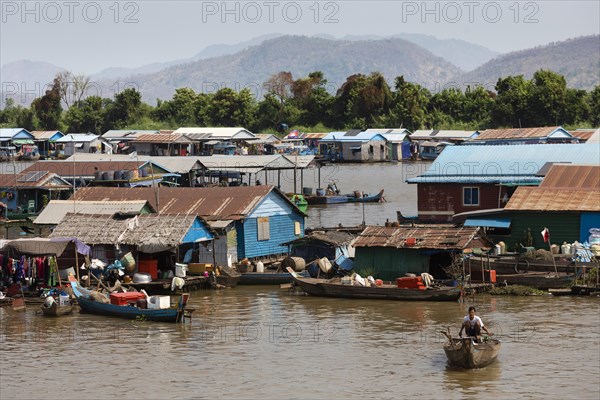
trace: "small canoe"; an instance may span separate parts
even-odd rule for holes
[[[56,302],[55,300],[49,308],[43,303],[40,307],[43,314],[47,316],[57,317],[59,316],[71,314],[73,310],[73,306],[71,304],[67,305],[59,305],[58,299]]]
[[[487,338],[487,340],[480,343],[476,342],[474,337],[454,338],[444,332],[448,339],[443,345],[446,356],[450,365],[467,369],[480,368],[487,366],[496,360],[500,350],[501,343],[498,339],[492,338]]]

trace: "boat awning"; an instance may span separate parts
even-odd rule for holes
[[[506,218],[468,218],[463,225],[465,227],[482,227],[503,228],[509,228],[511,224],[511,220]]]

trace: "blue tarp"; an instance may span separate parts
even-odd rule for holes
[[[503,228],[509,228],[511,224],[511,220],[504,218],[468,218],[462,226],[469,227],[482,227]]]
[[[410,150],[411,143],[408,141],[404,141],[401,143],[402,153],[402,159],[410,159],[412,154],[411,153],[411,148]]]

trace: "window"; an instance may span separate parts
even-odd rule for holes
[[[294,227],[295,229],[295,235],[301,235],[301,225],[299,221],[295,221]]]
[[[475,187],[467,187],[463,188],[463,205],[468,206],[478,206],[479,204],[479,188]]]
[[[269,217],[258,217],[257,220],[258,235],[257,238],[258,241],[262,241],[269,240],[270,238],[269,221]]]

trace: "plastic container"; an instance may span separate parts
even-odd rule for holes
[[[396,279],[397,285],[398,288],[419,289],[425,289],[426,287],[423,282],[421,276],[416,276],[414,277],[404,277],[398,278]]]
[[[412,237],[410,237],[406,239],[406,246],[414,246],[416,243],[416,238]]]
[[[264,263],[263,265],[262,261],[258,261],[256,265],[256,272],[259,273],[264,273]]]
[[[381,279],[377,279],[376,278],[375,283],[377,287],[382,287],[383,285],[383,281]]]
[[[498,244],[496,244],[494,248],[494,254],[496,255],[500,255],[502,250],[501,251],[501,246]]]
[[[505,254],[506,252],[506,246],[505,242],[501,241],[497,244],[499,244],[501,248],[501,250],[500,254]]]
[[[213,268],[212,264],[202,263],[189,263],[188,266],[188,270],[189,274],[200,275],[201,275],[205,272],[211,272]]]
[[[303,187],[302,192],[303,195],[306,196],[311,196],[313,191],[314,190],[310,187]]]
[[[321,188],[317,188],[316,191],[316,195],[319,196],[325,196],[326,192],[325,189]]]
[[[67,306],[70,304],[69,297],[68,295],[60,295],[59,298],[59,305],[62,306]]]
[[[147,303],[148,309],[168,309],[170,306],[170,296],[150,296]]]
[[[175,266],[175,276],[179,277],[181,278],[186,277],[186,273],[188,269],[188,266],[185,264],[176,263]]]
[[[145,295],[140,292],[127,292],[123,293],[110,293],[110,303],[114,305],[125,306],[129,305],[131,303],[136,303],[140,299],[145,299]]]

